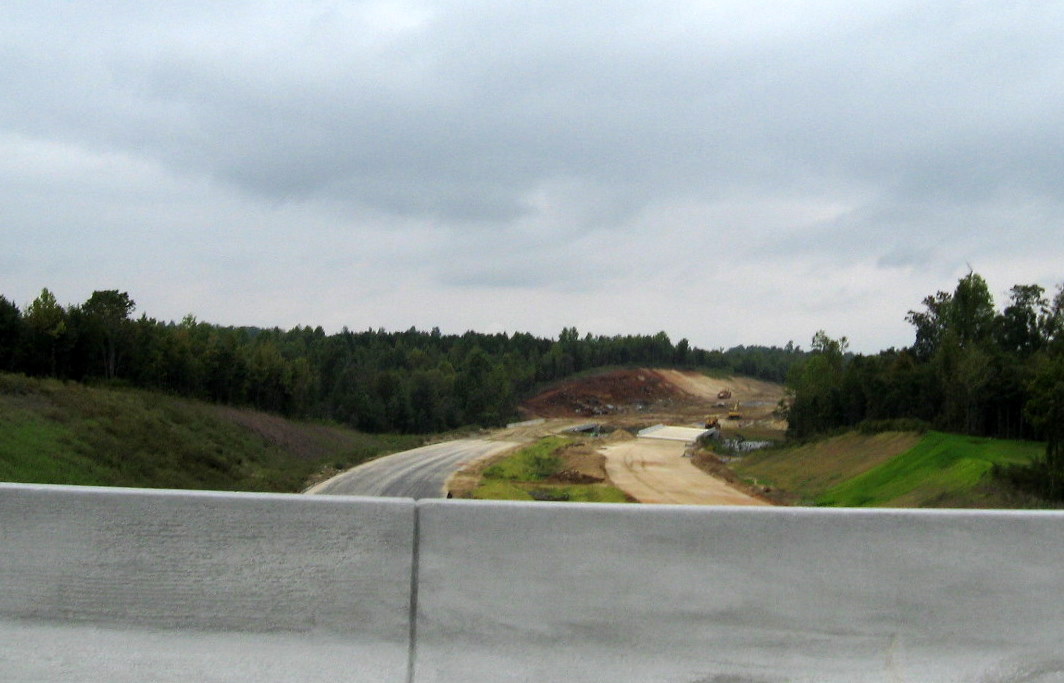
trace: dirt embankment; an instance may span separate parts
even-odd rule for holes
[[[530,413],[538,416],[559,418],[576,416],[593,417],[652,411],[669,406],[678,399],[689,398],[684,396],[684,391],[668,380],[658,371],[643,369],[630,370],[618,370],[565,382],[559,386],[549,389],[525,402],[522,407]]]
[[[794,506],[802,499],[799,495],[764,485],[757,485],[746,482],[713,453],[705,451],[700,451],[695,453],[691,460],[693,465],[704,472],[726,483],[731,487],[743,492],[752,497],[774,505]]]
[[[738,401],[742,418],[726,421],[725,430],[750,429],[784,432],[787,425],[772,415],[785,394],[782,385],[744,377],[712,378],[698,372],[679,370],[655,370],[642,368],[619,370],[570,380],[541,393],[522,404],[522,412],[530,416],[592,420],[618,426],[645,426],[659,422],[669,424],[699,424],[707,418],[720,418],[723,422]],[[722,391],[729,395],[725,398],[719,397]]]

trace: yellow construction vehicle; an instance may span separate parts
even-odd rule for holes
[[[736,401],[732,409],[728,411],[727,419],[732,420],[740,420],[743,416],[741,410],[740,402]]]

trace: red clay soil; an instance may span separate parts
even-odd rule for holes
[[[525,402],[522,407],[533,414],[542,417],[598,416],[618,414],[649,409],[665,401],[681,398],[689,401],[692,397],[654,370],[644,369],[618,370],[567,382],[558,387],[546,391]]]

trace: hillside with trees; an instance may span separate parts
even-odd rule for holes
[[[665,332],[649,335],[606,336],[580,335],[575,327],[564,328],[556,339],[539,338],[527,333],[446,335],[437,330],[393,332],[382,329],[328,334],[320,327],[298,326],[289,330],[222,326],[197,321],[191,314],[175,324],[133,314],[137,306],[128,293],[115,290],[96,291],[82,304],[62,306],[47,288],[23,309],[0,295],[0,371],[57,379],[138,387],[222,404],[244,406],[296,418],[333,421],[368,432],[432,433],[466,425],[496,425],[514,418],[518,402],[540,385],[584,371],[615,366],[687,367],[743,374],[780,383],[804,352],[790,343],[785,348],[756,346],[711,350],[695,348],[685,338],[674,344]]]
[[[834,340],[821,331],[814,337],[810,355],[792,368],[787,384],[789,392],[789,436],[803,438],[855,426],[922,426],[970,436],[1046,441],[1045,456],[1030,465],[1014,465],[997,469],[998,474],[1039,494],[1058,499],[1064,498],[1064,285],[1050,299],[1040,285],[1017,285],[1011,288],[1008,302],[998,311],[984,278],[973,272],[961,278],[953,292],[940,291],[924,299],[920,309],[910,311],[906,319],[915,327],[915,342],[910,348],[886,350],[871,356],[849,354],[845,337]]]

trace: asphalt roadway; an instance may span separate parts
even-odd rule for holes
[[[445,484],[450,475],[468,462],[482,457],[486,457],[518,445],[512,442],[465,439],[435,444],[386,456],[358,466],[340,474],[307,490],[311,494],[399,497],[419,499],[428,498],[442,498],[446,496]]]

